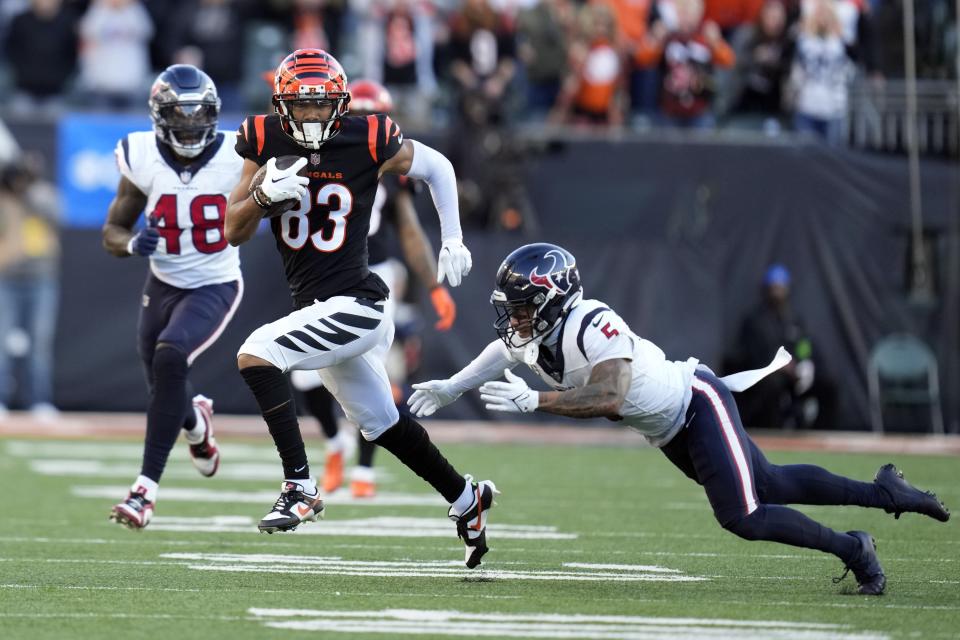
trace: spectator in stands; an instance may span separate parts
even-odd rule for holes
[[[616,27],[613,14],[606,4],[591,4],[581,10],[579,23],[580,29],[570,49],[569,57],[571,70],[563,86],[555,108],[550,117],[553,123],[570,122],[574,123],[616,126],[622,124],[624,115],[624,102],[622,94],[625,76],[625,67],[620,53],[615,45]]]
[[[178,50],[174,56],[175,62],[191,64],[203,69],[215,82],[224,111],[240,110],[243,106],[240,87],[243,77],[244,39],[244,25],[251,8],[249,0],[188,0],[178,9],[172,34],[178,39]]]
[[[4,51],[13,76],[14,94],[10,107],[16,112],[29,113],[37,110],[55,112],[60,110],[67,85],[75,72],[77,60],[77,40],[75,31],[78,17],[72,8],[64,7],[61,0],[32,0],[29,9],[15,16],[11,21],[4,44]]]
[[[528,115],[535,117],[543,116],[554,107],[563,82],[568,72],[568,49],[570,42],[569,34],[574,18],[574,11],[571,0],[541,0],[535,4],[522,10],[518,16],[517,26],[518,58],[523,62],[526,78]]]
[[[658,92],[658,77],[656,68],[644,68],[636,64],[633,54],[642,43],[647,33],[647,28],[654,6],[653,0],[590,0],[594,2],[605,4],[612,10],[617,30],[616,47],[626,61],[625,81],[629,94],[630,110],[635,113],[651,113],[655,110]]]
[[[81,50],[81,79],[83,87],[94,106],[125,109],[137,102],[146,101],[147,86],[151,71],[149,59],[149,43],[153,33],[153,25],[147,12],[138,0],[94,0],[80,22]]]
[[[763,367],[782,344],[792,354],[793,362],[741,395],[738,400],[744,424],[751,427],[784,428],[832,427],[836,394],[834,386],[828,379],[819,360],[814,351],[812,339],[803,322],[790,303],[791,276],[787,268],[781,264],[771,264],[763,277],[761,303],[745,317],[741,325],[736,350],[728,360],[726,367],[732,370],[742,367],[747,369]]]
[[[735,60],[733,51],[723,38],[719,28],[713,21],[703,20],[703,0],[675,0],[671,3],[676,13],[676,26],[672,30],[663,18],[655,22],[636,54],[638,65],[659,65],[661,78],[659,105],[663,123],[684,128],[712,128],[716,122],[710,107],[715,91],[713,72],[715,67],[731,67]]]
[[[40,161],[32,156],[26,156],[4,167],[0,175],[0,420],[4,417],[13,392],[12,368],[6,341],[16,327],[21,327],[30,343],[25,351],[26,374],[20,395],[37,419],[53,419],[58,413],[53,404],[52,370],[53,362],[53,345],[59,293],[59,253],[58,226],[60,209],[55,189],[50,183],[39,178]]]
[[[741,43],[737,48],[737,83],[739,95],[736,102],[735,112],[746,114],[754,114],[763,118],[768,128],[779,130],[779,118],[782,112],[781,90],[789,71],[792,57],[792,42],[787,29],[787,13],[783,0],[766,0],[755,23],[747,29],[742,30],[738,36]]]
[[[467,121],[499,124],[504,118],[504,99],[507,88],[514,76],[516,68],[515,56],[516,52],[514,35],[505,19],[494,10],[487,0],[466,0],[461,11],[453,15],[451,22],[450,54],[452,59],[450,70],[457,87],[459,112]]]
[[[844,41],[841,25],[831,0],[811,0],[810,10],[805,10],[801,20],[801,27],[797,38],[789,86],[790,100],[794,108],[794,126],[797,131],[814,133],[831,145],[842,145],[845,131],[849,86],[854,70]]]

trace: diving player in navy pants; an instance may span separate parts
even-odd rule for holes
[[[500,339],[490,343],[478,357],[450,379],[413,384],[415,391],[408,402],[417,416],[429,415],[477,386],[489,410],[512,412],[540,411],[577,418],[607,417],[639,431],[686,475],[703,486],[720,525],[746,540],[765,540],[824,551],[837,556],[856,577],[860,595],[881,595],[887,583],[871,536],[863,531],[835,532],[784,504],[853,505],[883,509],[890,513],[917,512],[945,522],[950,514],[937,497],[910,486],[892,464],[882,466],[872,484],[852,480],[811,465],[771,465],[743,429],[731,390],[742,391],[790,361],[783,348],[768,367],[719,378],[695,359],[670,362],[656,345],[637,336],[616,313],[600,301],[584,299],[575,258],[559,246],[541,243],[515,249],[500,265],[491,301],[499,313],[495,326]],[[521,362],[532,368],[554,391],[537,392],[509,370]]]
[[[213,401],[192,391],[187,376],[196,358],[217,340],[233,316],[241,300],[243,287],[238,250],[227,243],[223,227],[227,197],[240,175],[243,161],[233,151],[235,134],[217,131],[220,103],[214,83],[205,73],[190,65],[173,65],[160,74],[153,84],[149,101],[155,131],[133,132],[118,142],[115,154],[122,178],[103,227],[103,247],[115,257],[148,257],[151,266],[141,300],[138,347],[150,391],[142,467],[125,500],[114,506],[109,518],[131,529],[145,528],[152,518],[160,480],[169,454],[181,430],[185,432],[193,464],[204,477],[215,475],[221,459],[212,428]],[[147,225],[138,232],[133,229],[142,212],[146,212]]]

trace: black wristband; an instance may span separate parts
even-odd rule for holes
[[[264,209],[268,209],[272,204],[261,188],[257,187],[251,195],[255,202],[260,208]]]

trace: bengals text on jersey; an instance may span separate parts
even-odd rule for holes
[[[253,115],[245,119],[238,132],[236,150],[239,155],[263,166],[271,156],[294,155],[307,157],[308,194],[298,206],[270,221],[296,309],[338,295],[383,299],[390,293],[380,279],[369,271],[367,240],[378,183],[378,169],[400,150],[403,140],[399,126],[384,114],[359,117],[345,116],[338,121],[338,132],[316,150],[304,148],[283,131],[279,115]]]

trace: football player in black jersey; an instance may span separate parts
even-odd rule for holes
[[[435,326],[440,331],[450,330],[455,318],[456,306],[446,287],[438,283],[433,249],[420,224],[413,200],[419,184],[401,175],[384,175],[380,182],[374,202],[368,239],[369,268],[386,283],[392,294],[385,304],[385,313],[394,318],[396,303],[405,276],[403,266],[392,257],[395,231],[406,262],[418,278],[430,291],[430,297],[439,318]],[[296,370],[291,372],[291,382],[301,393],[308,411],[317,419],[327,440],[321,489],[329,495],[344,483],[345,450],[349,444],[344,433],[339,428],[334,399],[315,371]],[[360,80],[350,82],[350,115],[357,116],[393,113],[393,100],[386,88],[374,81]],[[357,444],[357,465],[351,470],[349,487],[353,498],[368,498],[376,495],[376,475],[372,464],[376,446],[358,433]],[[393,395],[397,401],[401,399],[397,380],[391,371]]]
[[[393,401],[382,358],[394,335],[393,321],[383,312],[389,289],[368,267],[367,238],[378,181],[383,174],[401,174],[426,182],[440,217],[442,245],[438,262],[438,281],[458,286],[471,267],[471,255],[462,242],[455,175],[451,164],[442,154],[418,142],[403,139],[399,126],[387,115],[346,116],[350,96],[342,67],[329,53],[318,49],[300,49],[287,56],[276,69],[274,87],[275,114],[247,117],[240,128],[235,150],[244,158],[243,175],[230,197],[224,228],[229,242],[236,246],[252,238],[266,212],[285,200],[296,200],[296,206],[269,221],[292,293],[295,311],[252,332],[238,352],[238,367],[259,405],[282,460],[285,478],[279,498],[258,525],[262,532],[294,530],[303,520],[315,520],[323,512],[323,501],[310,473],[291,389],[284,373],[293,370],[314,370],[367,439],[387,449],[432,486],[451,504],[448,512],[466,546],[465,565],[475,568],[486,551],[485,523],[496,489],[491,481],[473,482],[471,477],[458,474],[431,441],[425,429],[408,415],[400,415]],[[276,157],[297,154],[301,159],[285,169],[277,168]],[[262,166],[266,167],[261,183],[250,193],[250,182]]]

